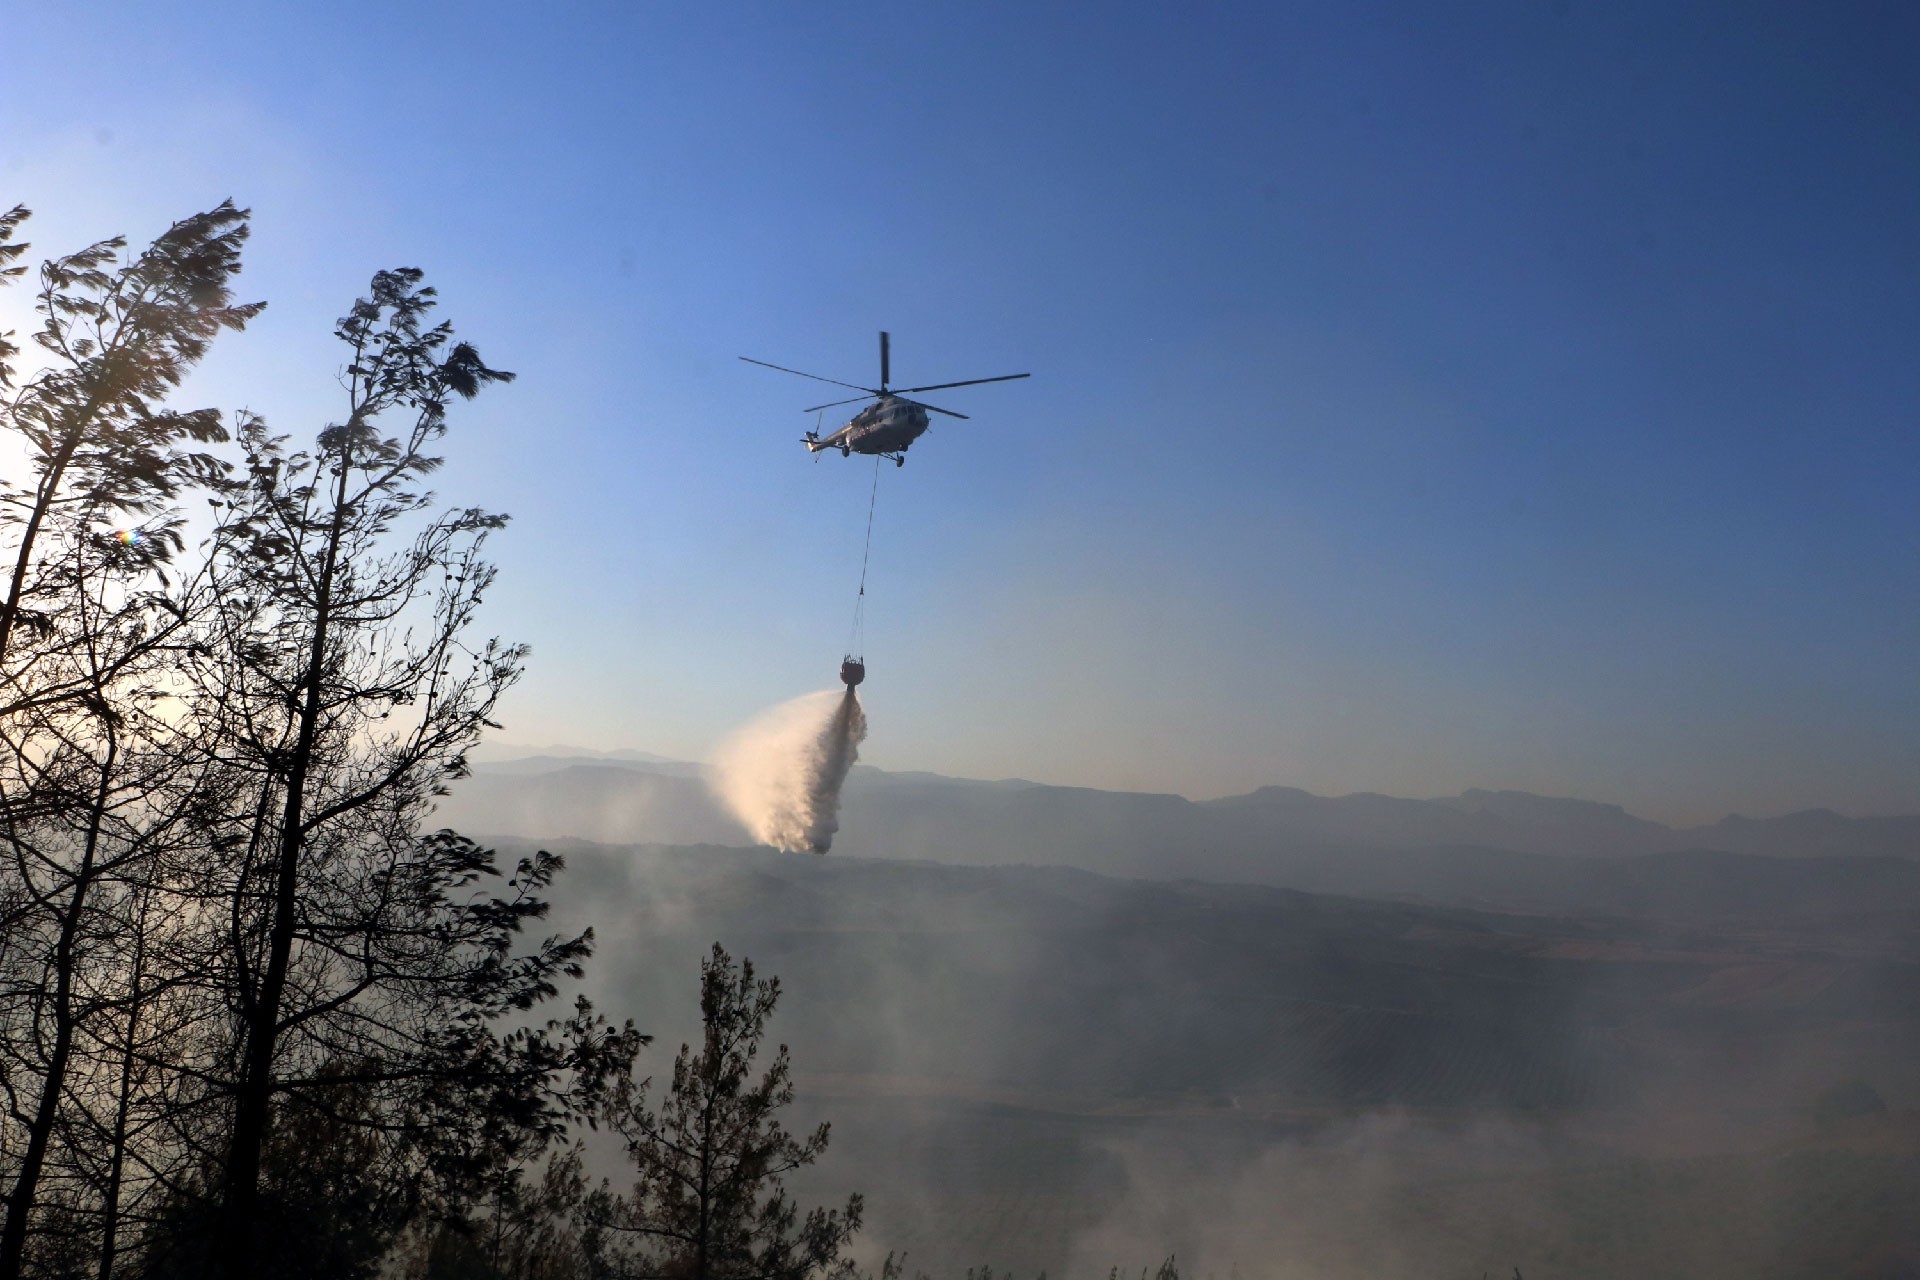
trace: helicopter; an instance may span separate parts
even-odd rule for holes
[[[928,429],[930,412],[966,420],[966,415],[907,398],[907,394],[1030,377],[1025,373],[889,390],[889,333],[880,331],[880,385],[876,388],[859,386],[741,356],[746,362],[864,392],[863,396],[807,408],[804,412],[813,412],[857,402],[869,396],[878,397],[843,426],[824,437],[817,431],[806,432],[801,441],[813,455],[836,448],[845,456],[857,453],[889,459],[897,466],[904,465],[906,449]]]

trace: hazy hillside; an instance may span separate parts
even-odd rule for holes
[[[802,1119],[832,1121],[834,1149],[798,1186],[821,1198],[867,1194],[869,1263],[893,1248],[940,1272],[978,1264],[1096,1277],[1177,1251],[1190,1274],[1253,1274],[1284,1256],[1319,1274],[1548,1274],[1573,1280],[1681,1273],[1698,1280],[1876,1274],[1881,1261],[1920,1255],[1909,1204],[1920,1182],[1920,872],[1911,819],[1854,820],[1825,812],[1675,831],[1608,805],[1486,790],[1425,802],[1373,795],[1326,798],[1280,787],[1216,801],[858,770],[846,789],[841,838],[826,858],[753,849],[689,765],[544,757],[490,762],[453,797],[443,816],[473,833],[522,834],[569,857],[552,925],[598,929],[588,985],[604,1008],[634,1012],[657,1037],[656,1071],[695,1029],[689,982],[714,939],[781,978],[787,992],[775,1030],[798,1065]],[[1823,1094],[1864,1082],[1892,1111],[1835,1129],[1810,1120]],[[672,840],[633,848],[634,832]]]
[[[442,802],[441,820],[466,831],[537,838],[577,838],[612,842],[631,839],[657,840],[664,843],[750,843],[744,830],[718,807],[696,772],[671,773],[608,762],[587,763],[538,758],[528,761],[476,766],[475,776],[456,785],[453,794]],[[643,837],[622,833],[659,832]]]
[[[1548,912],[1570,910],[1708,920],[1750,915],[1876,913],[1892,928],[1916,903],[1920,850],[1909,837],[1920,819],[1795,815],[1766,822],[1733,818],[1708,828],[1673,830],[1628,814],[1618,807],[1509,792],[1471,792],[1446,800],[1404,800],[1365,794],[1329,799],[1282,787],[1200,804],[1175,796],[964,780],[858,769],[848,783],[834,856],[936,861],[953,864],[1062,866],[1149,879],[1185,878]],[[444,803],[442,821],[487,836],[634,843],[749,845],[749,836],[714,801],[692,765],[568,761],[549,757],[484,765]]]
[[[1920,1106],[1920,959],[1909,933],[1874,944],[1806,921],[1679,927],[1596,916],[1500,914],[1257,888],[1122,880],[1062,868],[942,866],[715,848],[569,847],[554,927],[597,925],[600,947],[588,980],[597,997],[659,1033],[655,1070],[693,1029],[690,984],[700,953],[715,938],[782,979],[787,993],[775,1031],[794,1053],[807,1115],[833,1121],[836,1152],[807,1186],[868,1193],[875,1249],[901,1247],[949,1267],[970,1260],[1088,1275],[1162,1247],[1223,1274],[1269,1250],[1350,1261],[1356,1275],[1412,1263],[1371,1254],[1386,1237],[1451,1273],[1552,1259],[1554,1275],[1660,1274],[1679,1255],[1699,1277],[1808,1274],[1805,1251],[1831,1250],[1837,1266],[1901,1238],[1903,1218],[1886,1208],[1920,1185],[1920,1148],[1897,1113]],[[1825,1089],[1864,1079],[1897,1114],[1870,1143],[1810,1127],[1809,1110]],[[1758,1240],[1784,1214],[1802,1254],[1788,1267]],[[1679,856],[1689,873],[1719,857]],[[1787,863],[1788,881],[1818,863]]]
[[[785,855],[742,849],[572,846],[555,921],[599,925],[598,981],[640,1010],[673,1008],[698,950],[717,937],[788,980],[809,1071],[923,1075],[1101,1100],[1183,1093],[1215,1107],[1226,1093],[1291,1099],[1308,1106],[1352,1101],[1562,1107],[1620,1103],[1673,1087],[1698,1066],[1689,1056],[1738,1031],[1747,1082],[1789,1098],[1805,1050],[1845,1057],[1841,1044],[1857,1039],[1861,1071],[1881,1049],[1920,1044],[1920,948],[1908,933],[1873,944],[1796,919],[1719,929],[1630,922],[1607,916],[1501,914],[1238,886],[1130,881],[1059,868],[973,868]],[[1920,1080],[1886,1077],[1883,1090],[1920,1106]]]

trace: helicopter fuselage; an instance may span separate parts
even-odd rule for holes
[[[883,396],[864,408],[842,427],[823,438],[810,431],[802,441],[813,454],[834,448],[846,455],[856,453],[893,458],[897,462],[912,443],[927,430],[929,422],[928,410],[918,404],[895,396]]]

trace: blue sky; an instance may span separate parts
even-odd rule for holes
[[[122,230],[137,237],[230,194],[256,211],[246,290],[272,306],[248,333],[224,341],[191,389],[304,434],[334,411],[331,323],[379,266],[425,267],[461,332],[521,379],[456,419],[442,493],[513,513],[488,622],[536,653],[506,712],[509,738],[698,755],[762,706],[831,682],[848,628],[871,466],[799,450],[815,385],[738,363],[740,353],[857,382],[874,374],[876,330],[893,331],[895,381],[917,383],[1031,370],[1034,378],[935,399],[974,418],[939,424],[880,485],[867,631],[873,764],[1214,795],[1271,783],[1421,796],[1477,785],[1589,796],[1676,821],[1827,805],[1857,813],[1920,808],[1920,12],[1908,5],[1567,4],[1061,5],[292,5],[110,6],[16,5],[0,92],[0,200],[34,206],[33,240],[51,251]]]

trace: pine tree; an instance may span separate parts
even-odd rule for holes
[[[647,1105],[644,1085],[619,1096],[611,1110],[613,1126],[625,1139],[639,1175],[633,1193],[617,1205],[608,1225],[633,1241],[628,1274],[691,1280],[801,1280],[818,1275],[853,1276],[852,1264],[841,1252],[861,1227],[863,1198],[854,1194],[842,1210],[812,1209],[803,1218],[783,1187],[783,1175],[814,1162],[827,1148],[830,1127],[824,1123],[801,1141],[781,1125],[777,1113],[793,1101],[788,1048],[782,1044],[756,1083],[751,1080],[768,1020],[781,992],[777,979],[756,980],[750,960],[736,966],[717,942],[701,970],[702,1047],[683,1045],[675,1062],[670,1085],[656,1112]]]
[[[449,404],[511,379],[428,318],[436,297],[415,269],[383,271],[335,330],[347,348],[345,417],[296,453],[252,418],[240,424],[241,467],[224,487],[212,544],[207,623],[184,664],[187,717],[218,780],[179,800],[216,858],[218,883],[206,887],[227,935],[213,986],[234,1031],[217,1099],[218,1268],[234,1278],[261,1273],[279,1215],[266,1165],[271,1136],[301,1111],[340,1116],[339,1098],[352,1097],[361,1127],[382,1135],[382,1169],[413,1197],[457,1197],[521,1147],[536,1147],[561,1132],[601,1058],[630,1060],[635,1038],[582,1010],[561,1024],[505,1027],[556,993],[558,979],[579,976],[592,936],[520,939],[547,911],[543,895],[562,862],[541,852],[504,875],[491,851],[430,824],[432,809],[518,674],[525,649],[467,635],[493,575],[481,547],[506,518],[471,508],[439,511],[419,482],[440,465],[429,450],[445,434]]]

